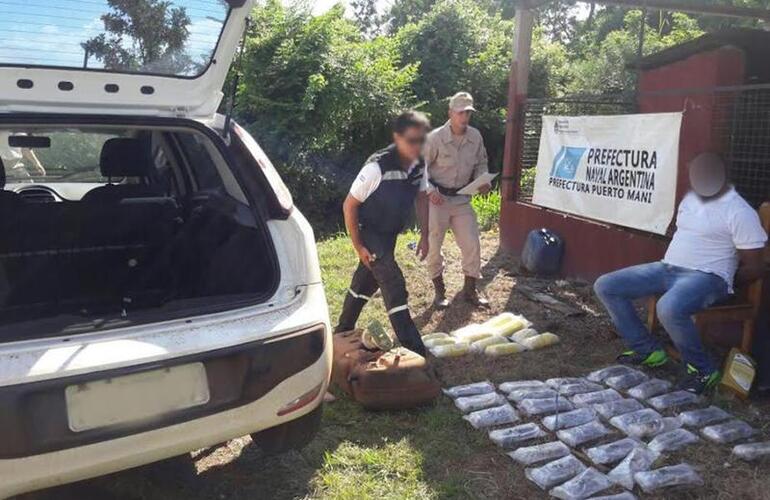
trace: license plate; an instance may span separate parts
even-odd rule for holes
[[[154,418],[176,411],[206,404],[210,397],[205,368],[201,362],[191,364],[167,368],[69,386],[65,390],[69,426],[72,431],[79,432],[109,426],[122,424]]]

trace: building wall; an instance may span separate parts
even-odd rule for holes
[[[678,203],[687,188],[686,164],[696,155],[703,150],[720,151],[725,147],[713,130],[713,124],[721,118],[716,115],[724,107],[716,106],[714,94],[706,92],[675,92],[684,89],[700,89],[743,84],[745,71],[743,53],[739,48],[723,47],[714,50],[693,55],[688,58],[666,66],[645,71],[641,76],[639,106],[641,113],[685,111],[681,132],[677,199]],[[588,220],[530,204],[504,199],[501,211],[501,245],[504,250],[520,253],[529,231],[543,227],[556,231],[565,240],[565,253],[562,270],[564,276],[592,281],[602,274],[619,268],[660,259],[665,252],[669,240],[659,236]]]

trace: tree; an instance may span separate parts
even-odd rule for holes
[[[354,17],[361,31],[367,35],[376,35],[380,30],[380,17],[377,10],[376,0],[351,0],[349,5],[352,8]]]
[[[88,55],[102,61],[105,68],[123,71],[140,71],[180,74],[187,73],[194,69],[195,65],[192,59],[185,51],[185,44],[189,36],[189,27],[191,20],[184,7],[172,7],[172,2],[168,0],[106,0],[112,11],[101,16],[105,32],[80,44]]]
[[[388,13],[390,33],[395,33],[402,27],[408,24],[418,22],[431,12],[433,8],[438,2],[438,0],[395,0],[392,5]],[[514,0],[476,0],[475,5],[490,15],[499,15],[503,19],[512,19],[515,13],[515,5]]]
[[[418,65],[418,75],[412,87],[418,101],[423,102],[422,109],[430,113],[433,122],[438,125],[446,119],[448,98],[461,89],[474,94],[478,111],[472,121],[483,134],[492,166],[499,165],[502,160],[504,137],[504,120],[506,112],[514,23],[488,11],[472,0],[439,0],[420,21],[403,27],[397,35],[403,61]],[[538,29],[533,40],[533,53],[531,95],[536,96],[559,94],[565,82],[568,67],[563,47],[546,39]]]
[[[365,38],[355,22],[345,17],[344,8],[339,5],[322,15],[313,17],[308,9],[296,5],[287,7],[279,0],[269,0],[254,10],[252,28],[247,36],[243,64],[243,75],[238,92],[236,118],[259,140],[295,193],[302,193],[297,203],[319,232],[339,230],[342,201],[347,189],[368,155],[387,145],[390,140],[389,123],[393,116],[415,104],[412,86],[417,70],[416,65],[402,63],[395,38],[389,37]]]
[[[635,71],[627,67],[637,58],[638,44],[638,35],[642,22],[647,23],[643,46],[645,55],[657,52],[663,49],[695,38],[703,33],[695,19],[685,14],[679,13],[671,14],[668,27],[661,23],[657,26],[650,25],[648,16],[643,19],[640,11],[634,10],[626,13],[622,29],[608,31],[603,39],[587,48],[582,56],[573,58],[574,78],[569,86],[572,93],[615,93],[634,89]]]

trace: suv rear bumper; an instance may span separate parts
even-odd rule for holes
[[[192,360],[188,357],[168,360],[167,367],[193,362],[204,362],[211,390],[211,400],[206,405],[172,414],[152,422],[144,422],[131,427],[74,433],[67,428],[66,406],[62,412],[50,410],[55,401],[43,397],[47,415],[39,415],[39,408],[30,413],[23,411],[34,406],[35,394],[41,394],[35,384],[27,384],[33,397],[24,397],[11,407],[0,404],[4,409],[0,419],[7,413],[24,416],[34,428],[21,429],[22,439],[13,438],[13,429],[0,424],[0,451],[4,451],[5,457],[0,457],[0,498],[114,472],[174,456],[283,424],[308,414],[319,406],[327,386],[331,367],[331,346],[323,325],[294,335],[217,352],[205,353],[205,359]],[[308,393],[313,396],[302,406],[287,414],[281,414],[287,404]],[[56,389],[49,393],[63,400],[64,387],[78,381],[56,380]],[[114,370],[93,374],[102,379],[123,375],[125,371]],[[25,385],[0,388],[0,399],[8,388],[23,392]],[[224,373],[223,380],[211,381],[215,373]],[[157,369],[159,366],[144,366],[144,369]],[[35,440],[34,436],[42,433],[42,439]]]

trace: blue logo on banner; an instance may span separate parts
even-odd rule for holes
[[[565,179],[574,179],[581,159],[587,148],[563,146],[554,158],[554,160],[550,175],[553,177],[557,177]]]

